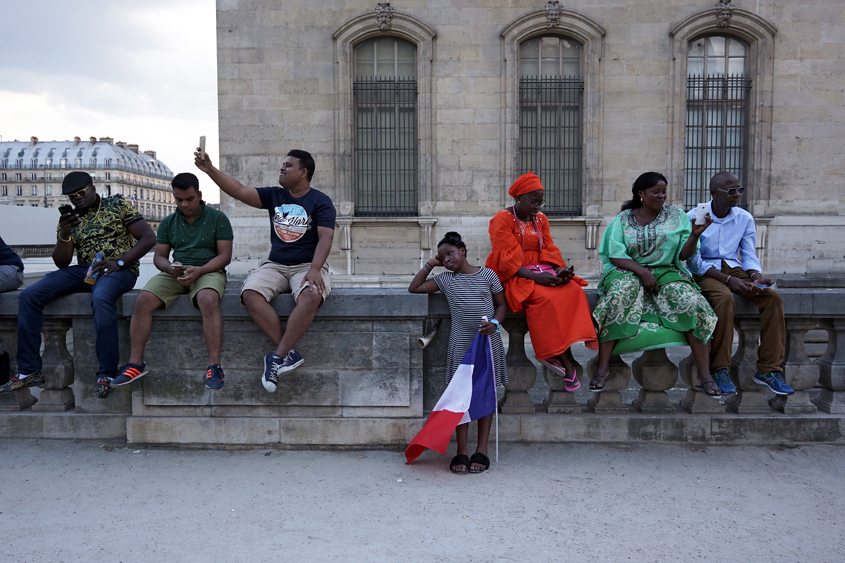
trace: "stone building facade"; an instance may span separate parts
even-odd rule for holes
[[[723,167],[736,172],[746,188],[744,204],[758,219],[758,247],[767,273],[815,274],[845,271],[845,220],[840,212],[845,176],[845,5],[839,0],[665,0],[559,0],[398,0],[378,3],[368,0],[285,2],[277,0],[217,0],[218,72],[221,169],[251,185],[275,185],[280,162],[291,147],[312,151],[318,163],[313,185],[332,196],[339,213],[330,263],[339,283],[373,284],[406,283],[447,230],[462,232],[472,258],[481,264],[489,250],[487,227],[490,216],[510,203],[505,191],[518,174],[530,169],[542,177],[554,238],[578,273],[596,279],[601,270],[596,250],[603,230],[630,194],[631,182],[645,170],[661,171],[669,178],[670,203],[688,208],[707,199],[706,179]],[[222,195],[221,206],[236,227],[234,272],[244,272],[268,255],[267,213],[250,209]]]
[[[98,192],[103,196],[120,195],[133,203],[155,230],[161,219],[176,210],[170,184],[173,175],[168,166],[156,158],[156,152],[151,150],[140,152],[138,145],[113,140],[109,137],[90,137],[86,142],[77,136],[71,141],[39,141],[36,136],[27,141],[0,142],[0,202],[10,205],[57,208],[68,201],[62,194],[61,184],[66,174],[74,170],[82,170],[91,174]]]

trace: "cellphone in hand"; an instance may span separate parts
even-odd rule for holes
[[[200,136],[199,141],[199,149],[200,157],[203,161],[205,158],[206,136]]]
[[[64,215],[69,213],[73,213],[73,208],[71,205],[65,204],[66,205],[61,205],[58,209],[61,215]]]
[[[709,211],[709,203],[699,203],[696,208],[696,217],[695,224],[700,225],[705,224],[706,220],[705,216]]]

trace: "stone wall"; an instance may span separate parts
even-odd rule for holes
[[[284,378],[276,394],[267,393],[260,384],[261,358],[271,347],[252,322],[235,292],[227,292],[222,302],[225,327],[222,356],[226,379],[224,391],[211,391],[204,387],[206,356],[200,315],[183,296],[168,310],[156,312],[145,358],[151,373],[134,384],[119,388],[105,401],[92,395],[95,378],[94,336],[89,295],[72,295],[47,306],[44,329],[44,371],[47,381],[37,398],[27,389],[0,396],[0,437],[116,439],[137,443],[303,447],[405,447],[443,392],[450,325],[448,307],[442,295],[412,295],[401,289],[338,289],[318,312],[315,322],[297,346],[307,363]],[[538,367],[526,339],[527,326],[523,315],[508,315],[504,324],[510,382],[500,395],[502,441],[648,441],[728,443],[845,442],[845,289],[783,289],[788,337],[785,378],[797,391],[789,397],[777,397],[753,382],[760,321],[750,303],[737,303],[739,344],[730,371],[741,392],[718,402],[691,388],[692,358],[670,360],[662,349],[613,360],[605,392],[594,394],[586,390],[594,353],[573,358],[583,384],[577,393],[566,392],[562,379]],[[18,292],[0,294],[0,335],[14,362]],[[119,305],[122,362],[129,358],[128,325],[137,292],[129,292]],[[432,343],[422,351],[416,343],[427,321],[443,321]],[[811,360],[804,342],[809,330],[824,331],[830,337],[814,345],[822,355]],[[289,295],[273,302],[278,314],[286,317],[292,308]],[[588,299],[595,303],[595,291],[587,290]]]
[[[845,180],[845,165],[841,149],[845,135],[845,6],[838,0],[733,0],[733,15],[726,28],[718,28],[714,0],[616,0],[609,2],[561,2],[560,18],[548,29],[543,0],[400,0],[392,3],[391,28],[379,32],[375,2],[365,0],[278,2],[259,0],[219,0],[218,4],[218,60],[221,169],[250,185],[276,185],[278,165],[289,148],[303,148],[314,153],[318,164],[313,186],[330,194],[338,208],[339,220],[330,262],[338,283],[401,283],[399,277],[413,274],[436,241],[448,230],[457,230],[467,238],[471,257],[482,262],[490,248],[486,232],[488,218],[507,203],[506,190],[515,176],[517,127],[514,59],[516,42],[535,34],[559,33],[580,39],[584,48],[584,215],[553,221],[552,233],[580,274],[593,277],[601,271],[594,247],[605,226],[629,195],[631,182],[646,169],[666,172],[672,201],[679,204],[683,165],[685,42],[701,33],[727,33],[746,39],[752,46],[753,96],[747,206],[759,219],[760,250],[766,271],[792,274],[840,272],[845,268],[845,241],[837,234],[845,222],[839,211]],[[418,45],[419,107],[419,217],[399,220],[362,219],[355,216],[351,148],[350,48],[355,42],[379,33],[402,36]],[[232,219],[236,231],[234,272],[243,273],[269,253],[266,214],[222,197],[222,207]]]

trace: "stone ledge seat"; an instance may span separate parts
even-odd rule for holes
[[[413,295],[402,289],[336,288],[297,347],[307,362],[286,377],[275,394],[265,392],[259,382],[262,358],[272,345],[257,329],[238,298],[238,288],[230,284],[221,302],[225,328],[222,355],[226,378],[226,388],[218,393],[204,388],[204,372],[207,360],[200,313],[182,296],[167,311],[156,311],[146,354],[150,375],[102,400],[91,396],[97,367],[89,295],[79,294],[60,299],[46,307],[43,333],[45,386],[37,398],[27,389],[0,397],[0,437],[118,439],[132,443],[296,447],[403,447],[417,431],[443,390],[450,321],[448,307],[443,295]],[[578,393],[567,393],[558,378],[531,362],[525,348],[526,323],[523,315],[509,314],[505,321],[510,381],[500,399],[502,441],[641,441],[736,443],[845,443],[845,289],[789,288],[779,290],[784,299],[788,336],[785,376],[797,393],[788,397],[774,397],[752,382],[760,326],[753,305],[738,299],[736,327],[740,342],[730,371],[741,392],[720,403],[691,390],[691,357],[675,366],[661,349],[644,353],[630,366],[615,356],[607,391],[596,395],[584,391],[591,369],[575,363],[584,384]],[[0,294],[0,334],[14,361],[18,291]],[[130,291],[118,303],[121,361],[128,359],[128,326],[138,291]],[[803,343],[810,330],[824,330],[828,336],[823,355],[811,361]],[[443,320],[438,334],[424,351],[416,344],[428,321]],[[530,398],[540,370],[549,392],[540,405]],[[290,296],[281,296],[272,302],[278,314],[285,318],[294,307]],[[631,404],[622,399],[632,377],[640,384],[639,395]],[[671,401],[667,391],[676,387],[687,394],[679,403]],[[596,290],[586,290],[592,306],[596,303]]]

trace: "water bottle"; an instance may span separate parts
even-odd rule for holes
[[[85,277],[84,282],[90,285],[94,285],[100,273],[94,273],[94,268],[104,260],[104,255],[101,253],[97,253],[94,260],[91,263]]]

